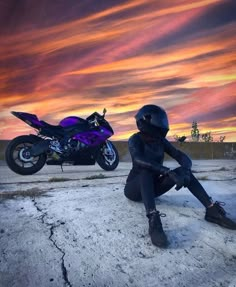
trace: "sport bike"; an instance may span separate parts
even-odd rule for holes
[[[28,113],[11,111],[12,114],[32,127],[37,131],[37,135],[32,134],[19,136],[10,141],[6,149],[5,158],[10,169],[15,172],[22,175],[30,175],[39,171],[45,164],[57,164],[70,163],[76,165],[93,165],[97,162],[100,167],[107,171],[114,170],[117,166],[119,162],[119,156],[114,144],[107,139],[114,134],[113,129],[105,118],[106,109],[104,109],[102,115],[96,112],[93,113],[85,119],[75,116],[70,116],[65,118],[60,121],[59,125],[52,125],[42,120],[39,120],[37,115]]]

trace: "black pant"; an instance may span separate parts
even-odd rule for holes
[[[126,197],[131,200],[136,201],[143,201],[147,214],[152,210],[155,210],[155,198],[165,193],[171,189],[175,184],[175,183],[168,175],[160,177],[153,172],[146,169],[144,169],[139,173],[138,173],[136,177],[126,183],[124,191]],[[211,199],[206,192],[202,186],[191,172],[190,181],[187,187],[194,196],[206,207],[208,207],[212,203]],[[174,170],[177,174],[181,174],[180,173],[181,168],[177,168]]]

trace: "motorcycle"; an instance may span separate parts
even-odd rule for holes
[[[97,162],[100,167],[107,171],[113,170],[118,166],[119,160],[118,152],[112,142],[107,139],[114,134],[113,130],[109,123],[105,119],[106,109],[104,109],[102,115],[96,112],[93,113],[85,119],[75,116],[70,116],[65,118],[60,121],[59,125],[52,125],[42,120],[39,120],[37,115],[28,113],[11,111],[12,114],[32,127],[36,129],[37,135],[32,134],[19,136],[10,141],[6,149],[5,156],[6,162],[10,169],[16,173],[23,175],[31,175],[39,171],[45,164],[58,164],[62,166],[63,162],[76,165],[93,165]]]

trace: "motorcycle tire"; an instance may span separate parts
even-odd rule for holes
[[[24,135],[26,136],[21,136],[17,137],[11,141],[8,145],[6,149],[5,155],[5,159],[9,168],[16,173],[22,175],[31,175],[39,171],[44,165],[46,161],[47,155],[45,154],[39,154],[41,155],[35,157],[31,156],[30,155],[29,151],[30,147],[38,141],[36,136]]]
[[[107,141],[110,146],[111,153],[110,155],[107,151],[107,143],[104,143],[101,147],[96,160],[99,166],[103,169],[107,171],[110,171],[115,170],[119,163],[119,155],[117,150],[113,143],[109,141]]]

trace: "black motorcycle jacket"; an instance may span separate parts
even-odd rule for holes
[[[133,165],[127,179],[127,182],[133,179],[141,171],[139,170],[145,169],[152,170],[155,174],[159,175],[167,173],[170,169],[164,166],[163,165],[164,157],[164,153],[166,153],[177,161],[182,167],[187,169],[191,169],[192,163],[191,159],[187,155],[181,151],[175,148],[166,138],[160,137],[156,137],[154,138],[146,135],[140,132],[138,132],[130,137],[128,144],[129,150],[132,160]]]

